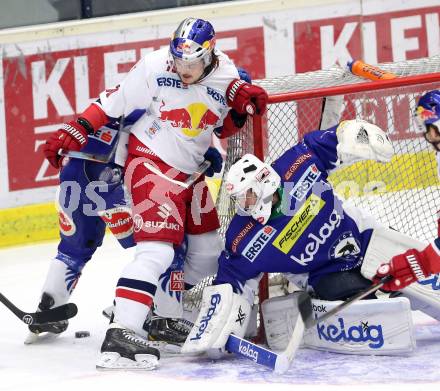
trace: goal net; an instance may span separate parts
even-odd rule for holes
[[[418,97],[427,91],[440,88],[440,56],[393,63],[378,64],[381,69],[394,73],[399,77],[393,80],[369,81],[352,75],[348,70],[338,66],[325,70],[255,81],[269,92],[269,102],[267,113],[261,118],[250,119],[243,130],[227,140],[227,153],[224,173],[243,154],[252,153],[270,163],[301,140],[305,133],[318,129],[326,129],[345,119],[363,119],[376,124],[382,129],[387,131],[393,143],[395,155],[390,163],[362,162],[337,170],[330,176],[330,180],[338,195],[351,200],[357,205],[371,212],[377,219],[399,231],[425,241],[431,240],[437,234],[436,213],[440,208],[440,189],[434,152],[417,128],[414,119],[414,114]],[[234,206],[230,201],[222,185],[217,200],[217,208],[221,223],[221,234],[224,234],[235,211]],[[198,307],[203,287],[211,282],[213,278],[208,278],[196,287],[185,298],[185,305]],[[263,279],[256,301],[260,302],[268,296],[267,279]],[[280,284],[280,277],[269,275],[269,280]]]

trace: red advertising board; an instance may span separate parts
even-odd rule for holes
[[[70,120],[83,111],[90,102],[94,100],[105,87],[105,80],[109,72],[105,64],[106,55],[121,53],[121,59],[112,70],[119,74],[126,73],[140,57],[142,49],[154,50],[168,43],[168,38],[156,40],[92,47],[46,53],[38,53],[3,59],[5,108],[9,182],[9,190],[13,191],[55,185],[57,172],[46,164],[42,153],[41,147],[54,125]],[[225,52],[235,61],[237,66],[241,66],[249,70],[254,78],[263,78],[265,74],[264,63],[260,58],[264,50],[263,28],[259,27],[221,32],[217,34],[218,39],[233,37],[236,41],[236,49]]]
[[[428,37],[429,28],[438,35],[439,31],[440,5],[436,7],[422,8],[369,15],[358,15],[299,22],[294,24],[294,35],[295,69],[297,73],[322,69],[335,63],[337,59],[349,57],[356,59],[362,58],[368,62],[376,63],[414,59],[428,56],[429,38],[434,42],[439,42],[438,37]],[[366,58],[367,53],[370,58]]]

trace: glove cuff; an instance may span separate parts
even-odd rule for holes
[[[438,239],[437,238],[434,242],[429,245],[426,249],[422,251],[421,255],[422,255],[424,259],[424,263],[428,264],[426,266],[428,274],[435,274],[440,272],[440,250],[437,246]]]

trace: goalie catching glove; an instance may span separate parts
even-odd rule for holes
[[[268,100],[268,95],[264,89],[256,85],[251,84],[239,79],[234,79],[229,85],[226,91],[227,102],[230,107],[240,114],[257,114],[262,115],[265,111]]]
[[[383,285],[382,289],[388,291],[398,291],[406,287],[416,281],[424,279],[430,275],[440,272],[440,250],[438,246],[440,242],[439,238],[435,242],[426,247],[422,252],[415,249],[411,249],[402,254],[393,257],[389,263],[380,265],[373,280],[374,282],[378,282],[383,277],[389,275],[394,277],[391,281]]]
[[[347,120],[340,123],[336,131],[338,141],[337,150],[338,157],[341,164],[351,164],[363,160],[374,160],[380,162],[389,162],[394,153],[392,145],[386,133],[377,126],[362,120]]]

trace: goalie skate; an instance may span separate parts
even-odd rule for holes
[[[101,347],[101,354],[96,364],[96,368],[101,370],[153,370],[159,366],[160,353],[156,348],[149,346],[148,342],[139,337],[132,331],[113,324],[107,331],[104,341]]]

